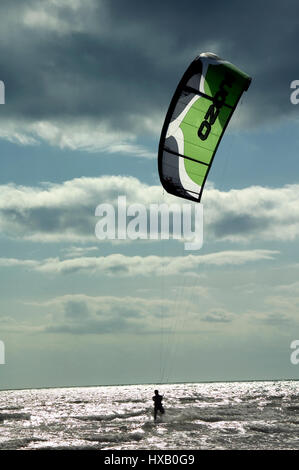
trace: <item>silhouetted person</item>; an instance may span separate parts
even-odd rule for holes
[[[155,395],[152,398],[154,402],[154,420],[156,420],[158,410],[161,414],[164,414],[164,409],[162,404],[163,396],[159,394],[158,390],[156,390],[154,391]]]

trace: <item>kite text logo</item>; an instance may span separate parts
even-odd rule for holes
[[[295,350],[291,353],[290,360],[293,365],[298,365],[299,363],[299,340],[293,340],[291,344],[290,343],[290,348],[293,349]]]
[[[0,104],[5,104],[5,87],[4,82],[0,80]]]
[[[201,124],[198,130],[198,134],[199,138],[203,141],[207,139],[211,130],[212,126],[215,122],[219,114],[220,110],[223,105],[228,94],[224,87],[226,86],[231,88],[233,81],[231,76],[226,75],[223,81],[221,82],[220,87],[213,99],[213,104],[211,104],[206,113],[204,117],[204,121]],[[204,128],[205,132],[203,133]]]
[[[117,211],[112,204],[104,203],[97,206],[95,215],[102,218],[96,225],[95,230],[96,237],[101,240],[123,240],[127,239],[134,240],[138,239],[163,240],[167,240],[171,238],[178,240],[187,240],[184,245],[186,250],[197,250],[201,248],[203,243],[203,206],[199,203],[193,205],[189,204],[150,204],[149,207],[139,203],[131,204],[127,206],[126,196],[119,196],[117,203]]]
[[[0,340],[0,365],[3,364],[5,364],[5,347],[4,342]]]
[[[295,90],[291,93],[290,97],[290,100],[293,105],[297,105],[299,102],[299,80],[293,80],[290,85],[290,88]]]

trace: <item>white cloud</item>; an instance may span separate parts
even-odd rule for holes
[[[299,294],[299,281],[298,281],[291,283],[287,285],[282,285],[278,286],[278,289],[284,293],[285,291],[288,295],[292,294],[297,295],[295,294]],[[294,265],[293,266],[294,268]],[[297,266],[298,268],[298,265]]]
[[[176,275],[182,273],[194,273],[200,265],[222,266],[233,265],[240,265],[250,262],[255,262],[261,260],[271,260],[280,252],[268,250],[235,251],[231,250],[201,255],[190,255],[174,257],[164,256],[127,256],[120,254],[114,254],[100,257],[84,256],[78,258],[68,259],[51,258],[40,261],[4,258],[0,258],[0,265],[5,267],[20,266],[30,267],[36,271],[47,273],[63,274],[72,273],[79,271],[96,272],[111,276],[155,276]]]
[[[161,186],[149,186],[132,177],[112,176],[104,176],[97,178],[78,178],[59,184],[45,184],[35,187],[18,186],[13,184],[1,185],[0,216],[0,231],[11,238],[22,238],[48,242],[64,241],[93,242],[97,241],[94,234],[95,226],[99,219],[94,215],[96,206],[103,202],[113,204],[116,210],[119,195],[126,196],[128,205],[137,202],[148,207],[152,203],[186,204],[185,200],[163,193]],[[247,243],[253,241],[292,241],[299,237],[299,185],[289,185],[280,188],[252,187],[224,192],[211,187],[206,189],[203,199],[204,213],[204,240],[225,241]]]
[[[82,257],[83,256],[89,254],[93,252],[98,251],[98,247],[96,246],[72,246],[61,250],[65,257],[70,258]]]
[[[58,17],[53,15],[48,12],[42,10],[38,11],[34,10],[27,10],[24,14],[23,21],[25,26],[37,28],[43,28],[51,30],[58,32],[69,32],[70,28],[68,23],[59,19]]]
[[[92,13],[95,7],[95,0],[39,0],[26,7],[22,13],[22,22],[25,27],[35,30],[41,30],[61,34],[67,34],[73,32],[82,32],[88,30],[88,21],[92,20]],[[100,2],[98,2],[98,6],[100,6]]]
[[[36,269],[37,263],[35,260],[26,260],[11,258],[0,258],[0,267],[27,267]]]
[[[157,299],[147,299],[140,297],[136,297],[90,296],[82,294],[75,295],[66,295],[42,302],[32,302],[31,305],[40,309],[42,311],[52,311],[52,319],[45,324],[40,326],[40,329],[46,332],[53,333],[90,334],[105,334],[114,333],[143,334],[148,333],[161,334],[161,330],[170,331],[174,326],[174,313],[178,312],[179,306],[175,300]],[[191,310],[194,306],[186,300],[183,305]],[[163,325],[160,321],[163,315]]]
[[[295,240],[299,234],[299,208],[298,204],[299,190],[299,185],[287,185],[280,188],[271,188],[258,186],[254,186],[238,190],[233,189],[227,192],[222,192],[216,189],[211,189],[205,192],[203,202],[205,209],[205,218],[207,230],[214,238],[236,242],[247,242],[253,240],[275,240],[288,241]]]
[[[55,146],[61,149],[82,150],[92,153],[99,152],[114,154],[121,153],[144,158],[153,158],[157,156],[145,147],[136,142],[137,138],[135,133],[118,130],[113,129],[110,125],[102,121],[80,118],[81,119],[64,121],[54,120],[22,121],[17,119],[13,121],[7,120],[1,120],[0,133],[0,138],[21,145],[37,145],[42,142]],[[145,126],[150,130],[150,125],[148,121],[144,121]]]
[[[202,320],[206,322],[213,323],[228,323],[232,322],[234,317],[231,312],[228,311],[222,308],[217,308],[219,309],[212,309],[207,312],[206,313],[203,317]]]

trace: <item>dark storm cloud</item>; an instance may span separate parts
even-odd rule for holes
[[[0,78],[5,81],[7,93],[6,117],[29,120],[63,118],[94,118],[105,121],[117,128],[136,131],[140,123],[132,118],[136,115],[151,116],[157,113],[163,114],[179,78],[188,64],[198,53],[210,49],[239,66],[254,77],[245,108],[251,123],[276,119],[296,113],[296,107],[290,104],[290,82],[299,77],[299,68],[297,64],[298,22],[299,4],[295,1],[282,2],[274,0],[252,1],[245,4],[237,1],[224,2],[176,1],[171,0],[144,2],[115,0],[111,1],[56,1],[48,2],[5,0],[1,4]]]

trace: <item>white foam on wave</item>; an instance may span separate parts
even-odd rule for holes
[[[110,421],[118,419],[125,419],[139,416],[143,414],[143,411],[138,411],[136,412],[123,413],[119,413],[96,415],[90,415],[84,416],[86,415],[78,416],[73,416],[73,418],[85,421]]]

